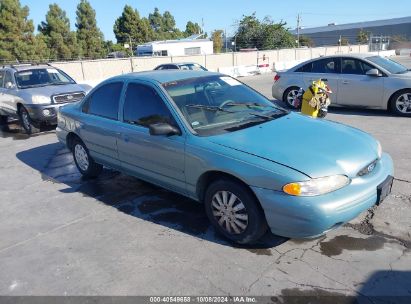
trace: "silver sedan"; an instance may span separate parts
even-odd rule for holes
[[[411,116],[411,71],[402,65],[392,60],[379,56],[367,54],[350,55],[339,55],[322,57],[304,62],[288,70],[278,72],[274,78],[274,83],[272,87],[272,94],[274,98],[284,101],[288,106],[293,107],[292,102],[299,89],[300,88],[308,88],[312,81],[322,78],[327,79],[329,85],[333,92],[332,99],[333,106],[356,107],[391,110],[395,114],[403,116]]]

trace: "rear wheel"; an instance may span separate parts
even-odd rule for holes
[[[411,116],[411,90],[407,89],[409,90],[405,90],[395,93],[397,94],[394,94],[390,102],[390,110],[395,114],[401,116]]]
[[[254,243],[263,236],[267,230],[267,226],[264,214],[258,202],[249,189],[245,188],[245,186],[237,182],[223,179],[212,183],[208,188],[205,195],[205,206],[207,215],[214,227],[227,238],[235,242],[242,244]]]
[[[103,166],[95,162],[93,158],[91,157],[87,148],[83,142],[77,138],[73,140],[72,151],[76,166],[82,175],[89,178],[97,177],[101,173]]]
[[[21,106],[19,110],[19,114],[20,122],[24,130],[28,135],[33,134],[40,132],[40,129],[36,126],[34,125],[32,120],[28,112],[24,106]]]
[[[286,90],[283,96],[283,101],[288,107],[293,109],[297,109],[294,105],[294,100],[297,95],[300,88],[293,86],[295,87],[291,87]]]

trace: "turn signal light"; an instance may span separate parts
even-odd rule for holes
[[[296,183],[289,183],[283,187],[283,191],[288,194],[291,195],[297,196],[301,194],[301,188],[300,184]]]

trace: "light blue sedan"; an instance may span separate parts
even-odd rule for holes
[[[227,238],[239,243],[253,243],[269,229],[276,235],[295,238],[315,237],[335,228],[352,219],[368,208],[379,203],[390,193],[393,179],[393,162],[389,155],[382,152],[380,143],[365,132],[338,123],[310,118],[287,111],[274,105],[262,95],[235,79],[218,73],[198,71],[153,71],[119,76],[106,80],[95,88],[80,102],[61,107],[58,117],[57,137],[72,151],[78,170],[87,177],[96,177],[105,165],[204,203],[206,212],[213,226]]]

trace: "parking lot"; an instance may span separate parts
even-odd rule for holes
[[[0,295],[279,295],[350,295],[362,298],[365,303],[372,303],[372,296],[411,295],[411,127],[411,118],[396,117],[384,111],[348,109],[331,109],[328,119],[350,125],[368,132],[381,141],[384,150],[393,157],[395,165],[395,180],[392,193],[381,205],[373,208],[348,224],[317,239],[309,240],[291,240],[267,234],[260,243],[252,246],[240,247],[221,238],[209,224],[202,205],[139,180],[108,169],[96,180],[83,180],[73,162],[71,155],[57,140],[52,129],[31,137],[22,134],[16,124],[11,124],[11,131],[0,133],[0,270]],[[272,74],[241,79],[271,99]],[[411,59],[406,57],[396,59],[411,67]]]

